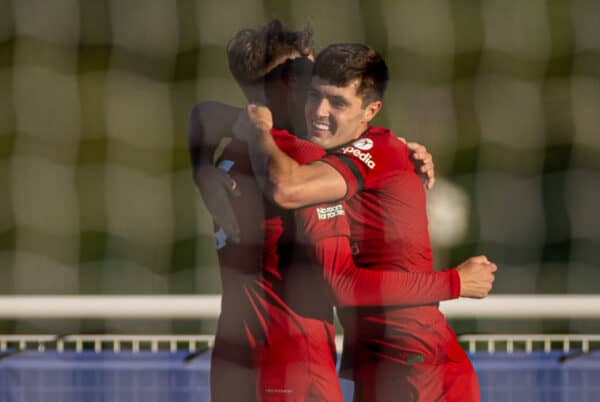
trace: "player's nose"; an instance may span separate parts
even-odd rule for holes
[[[327,100],[328,99],[323,98],[315,102],[314,107],[314,115],[317,117],[327,117],[329,114],[329,104]]]

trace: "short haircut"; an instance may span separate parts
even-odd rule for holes
[[[347,85],[354,80],[359,80],[359,86],[356,93],[363,99],[362,103],[363,107],[374,101],[383,100],[389,78],[387,65],[383,59],[374,49],[362,44],[335,44],[329,46],[319,53],[314,65],[313,74],[337,86],[342,87]]]
[[[229,43],[227,47],[228,60],[231,73],[240,85],[256,84],[280,61],[281,57],[297,52],[306,57],[312,53],[313,39],[313,33],[309,26],[300,31],[292,31],[283,26],[280,20],[274,19],[265,25],[257,28],[244,29],[238,32]]]

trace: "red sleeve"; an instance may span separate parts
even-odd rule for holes
[[[340,173],[346,181],[348,188],[345,199],[349,199],[355,194],[365,188],[373,187],[381,179],[402,170],[413,169],[406,144],[401,141],[389,130],[379,127],[370,127],[368,131],[355,141],[330,152],[322,161],[328,163]]]
[[[295,212],[304,237],[317,264],[322,267],[324,278],[330,285],[338,306],[420,305],[433,303],[458,297],[460,293],[460,280],[456,269],[437,272],[412,272],[359,268],[355,266],[352,256],[350,242],[350,228],[345,214],[344,203],[322,204],[301,209]]]
[[[321,238],[315,245],[316,259],[323,268],[324,277],[330,285],[336,300],[336,305],[340,307],[359,306],[414,305],[429,304],[460,297],[460,281],[458,273],[455,269],[436,272],[413,272],[369,269],[356,267],[352,259],[349,239],[342,237]]]
[[[345,203],[342,202],[338,203],[325,203],[311,206],[295,210],[296,217],[299,222],[298,226],[301,231],[300,235],[310,247],[323,238],[336,237],[344,237],[349,238],[351,233],[349,223],[345,215]]]
[[[335,153],[337,154],[329,154],[324,158],[321,161],[328,163],[330,165],[340,173],[346,182],[347,186],[347,191],[344,200],[349,199],[357,193],[361,191],[364,185],[364,175],[348,157]]]
[[[325,150],[317,145],[305,140],[301,139],[284,130],[274,129],[270,132],[275,142],[280,149],[297,162],[301,164],[305,164],[321,159],[325,154]]]

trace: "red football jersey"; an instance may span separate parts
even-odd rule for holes
[[[295,234],[293,213],[276,207],[263,196],[256,182],[247,152],[246,144],[234,139],[224,150],[219,166],[227,165],[229,174],[237,183],[242,196],[231,199],[240,227],[241,242],[237,244],[225,241],[224,246],[218,250],[221,270],[223,292],[222,307],[223,312],[241,311],[239,302],[245,299],[248,306],[248,298],[252,299],[252,295],[262,298],[267,297],[260,292],[267,291],[274,302],[284,303],[284,299],[292,299],[297,302],[300,297],[294,289],[302,286],[291,286],[292,279],[299,280],[298,275],[290,269],[292,263],[299,264],[305,261],[303,253],[294,251]],[[325,156],[325,151],[312,143],[301,140],[284,130],[273,130],[273,136],[278,146],[291,157],[300,163],[305,163]],[[264,311],[255,300],[250,303],[255,323],[246,327],[250,339],[264,335],[264,326],[268,319]],[[322,282],[317,270],[311,270],[312,280]],[[235,318],[247,319],[246,314],[240,315]],[[303,299],[315,299],[303,295]],[[256,322],[263,329],[256,328]]]
[[[339,306],[349,305],[374,307],[339,308],[345,336],[342,375],[355,378],[355,400],[363,402],[384,402],[397,400],[399,395],[408,401],[423,402],[438,400],[479,402],[477,375],[453,332],[437,309],[436,301],[457,297],[461,291],[457,270],[433,273],[424,190],[414,171],[406,146],[386,129],[372,128],[358,140],[331,153],[325,160],[341,171],[348,183],[347,204],[341,203],[308,207],[297,212],[305,228],[304,235],[314,252]],[[338,234],[347,232],[342,227],[350,217],[353,248],[358,269],[347,259],[349,244],[347,239]],[[372,275],[359,275],[366,270]]]
[[[410,160],[407,146],[390,131],[382,128],[372,127],[356,141],[333,151],[323,160],[338,170],[346,179],[348,186],[346,197],[348,204],[348,216],[351,221],[353,244],[357,265],[364,266],[388,264],[407,271],[432,271],[432,256],[426,211],[425,190]]]
[[[352,306],[411,305],[429,303],[456,297],[459,291],[458,276],[455,271],[435,273],[427,270],[394,270],[389,267],[377,267],[381,263],[377,259],[363,268],[355,268],[349,238],[350,232],[344,203],[312,206],[296,211],[296,222],[291,213],[275,207],[261,196],[253,176],[245,145],[235,141],[226,148],[223,156],[232,176],[238,183],[243,196],[233,200],[233,207],[238,213],[242,239],[240,244],[227,244],[219,252],[223,285],[223,314],[219,324],[218,339],[225,328],[233,327],[240,344],[246,343],[247,357],[259,356],[259,388],[283,393],[290,386],[301,388],[300,383],[291,384],[289,378],[307,378],[301,372],[308,356],[320,356],[310,366],[322,368],[322,374],[310,379],[323,378],[332,370],[333,354],[332,300],[340,306]],[[325,151],[315,145],[297,138],[286,132],[274,130],[273,135],[279,147],[299,163],[308,163],[324,156]],[[358,180],[349,179],[349,197],[356,193]],[[235,358],[236,348],[220,348],[215,354],[229,353]],[[352,220],[352,233],[369,228],[359,228],[357,220]],[[262,228],[264,228],[264,245],[261,244]],[[407,169],[413,166],[408,162]]]
[[[297,247],[303,244],[306,248],[306,253],[322,271],[323,277],[330,287],[333,299],[338,307],[357,306],[370,306],[374,307],[395,305],[420,305],[454,298],[458,296],[460,284],[457,273],[451,270],[439,272],[408,272],[394,269],[389,266],[378,267],[373,265],[365,268],[356,265],[352,255],[350,240],[351,230],[346,214],[348,208],[345,202],[341,201],[337,203],[320,204],[296,210],[298,225],[303,231],[296,237]]]
[[[312,397],[341,402],[341,392],[337,381],[333,321],[333,302],[320,270],[314,267],[314,261],[309,261],[303,247],[296,247],[294,213],[276,207],[262,196],[253,175],[245,144],[234,140],[224,151],[220,165],[230,167],[229,173],[237,181],[242,196],[231,200],[240,225],[241,243],[235,244],[225,241],[219,253],[223,285],[222,314],[219,322],[216,347],[226,334],[240,344],[238,348],[215,347],[213,362],[222,358],[235,360],[236,355],[252,367],[245,376],[236,376],[248,384],[256,384],[258,400],[271,400],[282,395],[302,399]],[[285,131],[274,131],[273,136],[279,147],[298,162],[303,163],[321,158],[326,151],[311,143],[300,140]],[[218,378],[231,375],[224,366],[223,373],[213,373],[215,387],[224,400],[232,394],[231,384],[220,384]]]
[[[358,140],[332,151],[323,160],[338,170],[348,182],[347,203],[347,214],[351,225],[353,254],[356,265],[374,270],[385,269],[413,272],[433,272],[432,256],[426,211],[426,202],[424,188],[411,163],[407,146],[389,130],[371,126]],[[432,355],[424,350],[433,347],[427,333],[420,330],[445,320],[436,303],[417,306],[398,306],[371,308],[346,308],[338,310],[345,329],[344,367],[355,367],[368,361],[386,360],[404,362],[415,352],[422,358],[429,360]],[[434,281],[421,283],[418,291],[433,298],[441,292],[439,286]],[[456,298],[460,291],[458,273],[452,269],[449,273],[454,278],[449,290]]]

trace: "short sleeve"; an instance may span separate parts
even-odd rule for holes
[[[348,189],[345,199],[349,199],[364,188],[374,187],[379,180],[396,173],[400,170],[406,170],[410,164],[407,147],[402,141],[398,140],[392,132],[386,129],[372,126],[368,131],[355,141],[330,152],[322,161],[330,165],[339,172],[346,181]]]
[[[321,159],[325,154],[325,150],[317,145],[305,140],[301,139],[286,131],[285,130],[273,129],[271,133],[278,147],[290,157],[300,164],[306,164]]]

